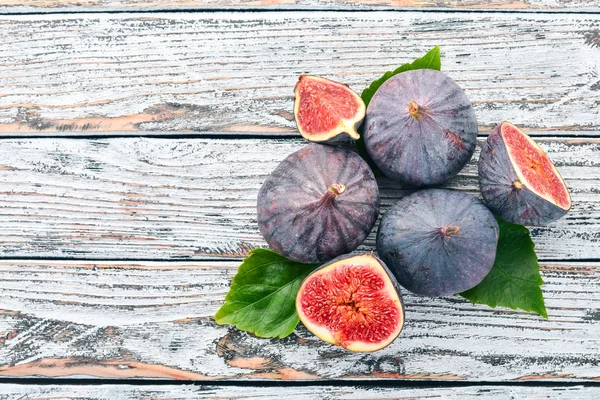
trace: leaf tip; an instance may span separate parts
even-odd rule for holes
[[[549,319],[543,297],[542,296],[541,303],[541,304],[533,310],[536,313],[544,318],[548,320]]]

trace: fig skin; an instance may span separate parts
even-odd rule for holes
[[[403,72],[388,79],[377,91],[368,105],[363,136],[368,153],[375,163],[387,177],[409,186],[420,187],[440,184],[458,173],[471,158],[475,149],[478,130],[476,118],[471,104],[464,92],[451,78],[436,70],[423,69]]]
[[[381,221],[377,237],[377,250],[380,257],[388,266],[403,287],[414,293],[433,297],[453,295],[472,288],[480,283],[493,267],[498,239],[499,229],[498,224],[493,215],[480,200],[468,194],[444,189],[427,189],[416,192],[399,201],[386,212]]]
[[[346,143],[360,138],[358,131],[365,117],[366,107],[362,98],[345,84],[320,77],[308,75],[301,75],[294,89],[294,114],[297,127],[301,135],[307,140],[313,142],[322,142],[334,144]],[[328,124],[329,128],[321,132],[314,132],[312,127],[305,126],[305,118],[309,117],[313,120]],[[314,90],[320,89],[319,96],[315,96],[316,104],[303,104],[303,97],[310,88]]]
[[[405,321],[405,310],[402,296],[400,286],[392,273],[382,260],[371,254],[360,254],[356,255],[342,255],[316,269],[304,279],[299,289],[296,299],[296,309],[299,317],[304,326],[316,336],[325,342],[346,348],[348,350],[356,352],[370,352],[379,350],[386,347],[394,341],[402,331]],[[392,334],[385,340],[379,343],[370,343],[366,340],[360,341],[345,341],[343,335],[338,332],[333,332],[326,327],[318,325],[309,318],[304,311],[302,305],[302,294],[306,289],[306,285],[315,275],[332,268],[338,267],[344,265],[348,265],[352,268],[356,268],[356,266],[367,265],[375,266],[381,273],[386,283],[386,287],[389,297],[398,311],[399,320],[397,326],[392,330]],[[340,283],[339,279],[331,282]],[[392,322],[388,317],[385,321]],[[331,314],[325,318],[331,319]]]
[[[503,122],[492,131],[483,145],[478,165],[478,172],[481,191],[485,202],[492,211],[505,220],[516,224],[537,226],[547,224],[561,218],[569,211],[571,204],[569,195],[569,207],[565,209],[538,195],[528,188],[526,183],[522,183],[509,156],[505,141],[501,133],[504,126],[509,125],[518,129],[508,122]],[[560,182],[564,185],[562,178],[558,175]]]
[[[265,181],[258,193],[257,206],[257,221],[261,233],[271,248],[289,259],[304,263],[324,262],[352,251],[364,241],[375,223],[379,213],[379,192],[375,177],[365,161],[357,154],[347,149],[313,143],[290,155],[280,163]]]

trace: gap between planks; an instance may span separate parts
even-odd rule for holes
[[[596,398],[600,393],[600,389],[581,385],[564,385],[559,383],[551,386],[541,385],[534,387],[528,386],[500,385],[488,384],[450,387],[436,384],[412,387],[409,383],[397,388],[386,385],[378,386],[377,382],[357,384],[353,386],[325,384],[313,385],[310,381],[299,385],[282,384],[259,386],[253,384],[225,385],[205,385],[194,386],[187,384],[175,385],[171,382],[146,384],[142,381],[138,386],[124,384],[120,385],[110,381],[105,383],[85,385],[74,383],[65,384],[62,380],[53,384],[33,383],[29,387],[22,384],[8,384],[0,386],[0,400],[14,399],[45,400],[51,399],[124,400],[143,398],[181,400],[203,399],[278,400],[283,398],[291,400],[300,400],[325,398],[329,400],[355,399],[374,400],[392,399],[401,400],[437,399],[456,400],[468,400],[475,399],[496,400],[532,398],[559,398],[563,400],[586,399]]]
[[[76,131],[58,131],[50,135],[41,135],[34,132],[8,132],[0,136],[0,140],[27,139],[53,139],[53,138],[90,140],[99,139],[124,138],[130,137],[143,138],[166,139],[176,140],[181,139],[222,139],[239,140],[266,139],[276,140],[279,139],[289,139],[302,140],[300,133],[296,131],[283,132],[262,132],[258,131],[222,132],[201,131],[197,132],[185,132],[169,131],[165,132],[147,131],[100,131],[96,132]],[[599,137],[590,131],[539,129],[526,129],[528,134],[535,137],[536,140],[551,139],[580,139],[584,140],[588,139],[593,140]],[[481,139],[487,137],[491,131],[488,127],[480,127],[477,137]]]
[[[396,13],[426,13],[449,14],[457,13],[472,14],[488,13],[493,14],[516,14],[525,15],[529,14],[552,15],[595,15],[600,14],[600,8],[580,9],[575,8],[569,9],[550,9],[534,8],[530,9],[474,8],[441,8],[437,7],[425,8],[393,7],[378,7],[365,9],[361,8],[337,7],[280,7],[276,8],[270,7],[223,7],[207,8],[195,7],[185,8],[169,7],[152,9],[137,8],[125,9],[111,8],[91,9],[64,8],[56,10],[51,9],[39,10],[24,7],[22,12],[17,9],[8,9],[0,3],[0,16],[29,16],[62,15],[127,14],[133,15],[156,14],[205,14],[225,12],[248,13],[273,12],[288,13],[301,11],[306,12],[317,12],[321,13],[334,12],[359,13],[379,13],[383,12]]]
[[[11,13],[104,12],[149,12],[170,11],[193,12],[236,11],[248,11],[252,12],[263,11],[323,11],[332,10],[368,12],[374,10],[403,11],[424,10],[437,12],[468,11],[516,12],[520,13],[533,12],[559,13],[570,12],[597,12],[600,8],[594,0],[571,0],[567,4],[541,0],[443,0],[439,1],[425,0],[266,0],[129,0],[122,1],[100,0],[2,0],[0,4],[0,11]]]
[[[218,381],[195,380],[147,379],[139,379],[63,378],[59,380],[50,378],[34,377],[13,378],[0,376],[0,394],[3,394],[2,387],[23,385],[32,386],[83,387],[88,386],[111,385],[118,388],[153,386],[160,387],[168,386],[179,387],[188,387],[195,386],[209,388],[235,388],[239,387],[250,388],[287,388],[310,387],[326,388],[330,387],[339,388],[426,389],[441,388],[450,389],[488,387],[495,388],[600,388],[600,381],[559,381],[520,380],[512,381],[443,381],[372,379],[367,380],[337,379],[315,381],[309,380],[285,381],[279,381],[258,379],[254,380],[240,380]]]

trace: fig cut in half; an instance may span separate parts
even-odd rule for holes
[[[571,207],[571,198],[565,183],[550,159],[533,139],[509,122],[503,122],[492,131],[482,148],[479,164],[479,178],[483,197],[491,210],[507,221],[514,223],[526,225],[543,225],[553,221],[565,215]]]
[[[313,272],[303,281],[296,299],[296,308],[300,319],[307,329],[324,341],[358,352],[371,352],[384,348],[394,341],[404,327],[404,308],[398,285],[395,279],[382,261],[372,255],[366,254],[353,256],[342,256],[319,268]]]
[[[317,142],[335,141],[339,136],[344,134],[355,140],[359,139],[358,129],[364,118],[366,110],[365,104],[359,95],[352,91],[347,85],[320,77],[305,75],[301,75],[295,87],[294,113],[298,129],[303,137],[310,141]]]
[[[472,105],[464,92],[453,80],[443,73],[435,70],[421,69],[401,73],[390,78],[377,90],[369,104],[367,111],[363,136],[368,153],[379,168],[388,177],[407,185],[420,187],[440,184],[458,173],[471,158],[475,148],[478,128]]]
[[[374,175],[365,161],[357,154],[350,150],[344,148],[311,143],[283,160],[264,182],[258,194],[257,205],[257,220],[260,231],[271,248],[289,259],[304,263],[327,262],[338,256],[351,252],[363,242],[373,227],[379,214],[379,191]]]

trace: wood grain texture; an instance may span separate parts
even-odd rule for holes
[[[283,398],[291,400],[321,399],[336,400],[362,399],[367,400],[392,399],[405,400],[436,399],[440,398],[449,400],[478,399],[494,400],[519,399],[541,399],[558,398],[564,400],[596,398],[600,393],[600,388],[578,386],[570,387],[544,387],[482,386],[451,388],[369,388],[362,386],[346,386],[342,387],[324,386],[296,387],[243,387],[195,386],[187,385],[183,386],[169,385],[135,387],[119,385],[85,386],[66,385],[0,385],[0,400],[13,400],[17,399],[28,400],[123,400],[154,399],[168,400],[225,399],[254,400],[258,399],[275,400]]]
[[[0,0],[0,12],[9,13],[32,12],[79,12],[102,11],[195,10],[205,10],[229,8],[233,10],[238,9],[266,10],[273,9],[299,10],[308,9],[333,9],[337,10],[358,9],[366,10],[413,9],[432,9],[445,10],[459,9],[539,11],[599,11],[600,7],[595,0],[492,0],[397,0]]]
[[[47,257],[105,259],[183,259],[242,258],[251,248],[266,246],[256,226],[256,196],[263,181],[282,159],[306,145],[302,140],[276,139],[185,139],[114,138],[97,140],[69,139],[24,139],[0,141],[0,224],[2,228],[0,255],[4,257]],[[547,226],[531,229],[538,256],[543,259],[595,259],[600,253],[600,139],[554,139],[539,139],[541,145],[555,162],[572,193],[573,207],[567,216]],[[471,163],[445,186],[478,195],[477,169],[478,150]],[[382,212],[411,191],[386,179],[380,179]],[[360,250],[374,251],[375,228]]]
[[[0,135],[55,135],[66,131],[87,134],[93,132],[137,135],[142,131],[158,133],[179,132],[263,132],[286,135],[295,133],[292,92],[299,73],[317,74],[345,82],[359,92],[384,72],[420,56],[437,43],[442,46],[443,70],[458,82],[473,102],[479,123],[484,132],[505,119],[530,129],[535,136],[567,131],[571,134],[598,135],[600,131],[600,41],[596,15],[483,13],[307,12],[219,13],[185,14],[99,14],[85,15],[5,16],[0,19]]]
[[[427,298],[405,292],[406,326],[399,339],[383,350],[370,354],[352,353],[320,341],[301,326],[286,339],[259,339],[230,327],[216,325],[212,317],[222,302],[239,262],[158,262],[18,261],[2,260],[0,266],[0,376],[23,376],[218,380],[245,379],[319,380],[326,379],[376,379],[488,381],[523,380],[543,381],[600,380],[600,263],[542,263],[543,289],[549,316],[548,321],[534,314],[471,304],[459,297]]]

